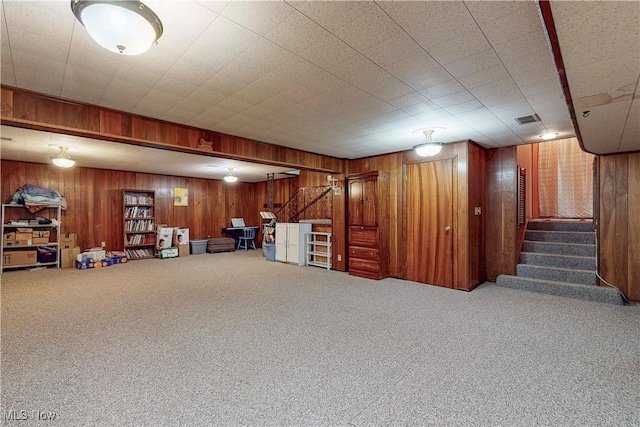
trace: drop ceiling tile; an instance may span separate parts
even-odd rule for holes
[[[62,2],[48,2],[22,1],[20,2],[11,2],[11,7],[5,7],[4,12],[10,38],[13,37],[13,28],[29,29],[33,34],[40,35],[41,39],[46,42],[51,40],[58,43],[69,44],[75,26],[80,32],[85,30],[79,23],[75,23],[75,18],[69,8],[69,4],[61,4]],[[12,40],[11,43],[16,42],[18,40]]]
[[[172,65],[165,75],[165,77],[186,82],[193,85],[200,86],[210,79],[212,74],[209,70],[194,64],[192,64],[184,60],[179,60]]]
[[[437,104],[429,100],[425,100],[427,101],[421,103],[401,108],[403,111],[413,116],[419,116],[422,114],[427,113],[433,111],[439,110],[440,108]]]
[[[520,2],[519,8],[513,12],[482,26],[483,32],[492,45],[504,43],[529,33],[535,33],[540,28],[540,20],[538,10],[535,2]]]
[[[552,54],[541,26],[535,33],[528,33],[520,36],[507,42],[493,45],[496,52],[503,62],[510,64],[523,57],[531,57],[538,59],[545,56],[551,59]],[[506,65],[508,69],[510,67]]]
[[[193,92],[198,87],[192,84],[186,82],[189,80],[178,80],[164,76],[156,83],[153,89],[163,93],[172,94],[177,96],[183,98],[187,96]]]
[[[489,107],[506,102],[518,100],[524,100],[524,97],[518,88],[511,90],[511,91],[496,93],[489,95],[478,97],[478,99],[484,106]]]
[[[475,98],[469,91],[463,90],[456,93],[433,99],[432,101],[439,105],[441,107],[447,107],[458,104],[475,100]]]
[[[492,49],[489,49],[473,54],[464,58],[444,65],[444,68],[452,75],[457,78],[465,76],[502,65],[502,63],[498,57]]]
[[[396,98],[410,94],[416,92],[411,88],[399,80],[392,78],[390,78],[391,83],[387,85],[371,91],[370,93],[374,96],[384,101],[389,101]]]
[[[428,53],[424,52],[414,57],[394,64],[389,64],[383,67],[388,72],[407,84],[413,77],[418,79],[426,73],[430,71],[435,73],[444,70]]]
[[[99,104],[103,106],[129,112],[133,110],[138,103],[144,98],[151,89],[152,88],[142,86],[129,82],[117,79],[112,79],[103,94]]]
[[[141,115],[156,118],[160,118],[174,105],[178,103],[182,100],[182,97],[173,94],[161,92],[155,89],[151,89],[140,101],[135,107],[132,112]]]
[[[65,65],[59,62],[43,59],[27,53],[13,49],[12,53],[14,69],[16,77],[17,86],[23,88],[28,88],[31,90],[57,96],[60,96],[64,78]],[[47,73],[40,73],[39,70],[47,70]]]
[[[362,55],[358,55],[334,66],[330,67],[328,71],[332,73],[357,87],[365,91],[369,92],[394,83],[396,79]]]
[[[467,1],[465,4],[475,20],[479,25],[484,27],[494,21],[502,18],[512,13],[519,11],[523,6],[520,2],[498,1],[490,1],[486,2],[474,1]]]
[[[624,151],[640,151],[640,140],[638,137],[640,134],[640,120],[629,120],[624,127],[619,146],[619,150]],[[628,113],[628,117],[640,117],[640,99],[637,98],[632,101],[631,107]]]
[[[238,99],[231,97],[229,97],[215,105],[217,107],[226,109],[232,112],[237,113],[247,110],[253,106],[251,103]]]
[[[163,23],[163,33],[158,41],[157,45],[152,46],[152,51],[158,51],[165,55],[178,58],[190,46],[194,39],[203,33],[217,17],[218,13],[196,2],[178,1],[158,1],[153,4],[146,4],[153,10]],[[188,21],[188,25],[183,24]]]
[[[403,80],[409,86],[418,91],[426,89],[446,82],[452,79],[452,75],[442,67],[439,66],[431,69],[423,73]]]
[[[386,69],[391,68],[396,64],[419,57],[425,54],[425,50],[404,32],[400,32],[394,36],[384,39],[379,43],[363,51],[362,54],[368,58],[373,62]]]
[[[300,12],[331,32],[335,31],[350,24],[373,10],[377,8],[374,2],[347,1],[331,2],[330,6],[325,2],[310,1],[305,3],[299,7]]]
[[[324,68],[328,68],[358,55],[358,52],[333,35],[329,35],[323,40],[300,53],[300,56],[306,59],[312,63]]]
[[[232,1],[214,0],[196,0],[196,4],[197,3],[217,13],[221,13],[231,2]]]
[[[459,82],[454,79],[452,79],[443,83],[429,87],[420,91],[422,95],[429,99],[434,99],[454,94],[464,90],[464,88]]]
[[[425,127],[442,127],[437,123],[441,120],[451,117],[450,113],[443,109],[438,109],[419,114],[414,114],[413,116],[421,121]]]
[[[225,17],[238,24],[261,35],[265,35],[281,23],[293,13],[297,10],[284,2],[267,2],[254,1],[250,2],[232,2],[220,13]]]
[[[187,122],[196,117],[198,113],[192,111],[188,111],[177,108],[172,108],[163,115],[162,114],[161,119],[167,121],[177,123],[183,123]]]
[[[199,90],[209,91],[221,93],[230,96],[244,88],[245,86],[243,83],[233,79],[219,75],[213,75],[213,76],[202,85],[201,85]]]
[[[200,127],[206,129],[212,129],[219,123],[231,117],[237,113],[235,112],[223,107],[215,106],[210,108],[187,123],[188,125],[196,127]]]
[[[570,85],[572,97],[579,98],[596,95],[614,98],[626,94],[633,94],[640,74],[640,62],[633,63],[634,58],[630,57],[624,57],[611,61],[602,61],[592,64],[587,68],[583,68],[567,72],[567,77]],[[611,70],[616,70],[614,74]]]
[[[330,36],[329,32],[299,12],[295,12],[271,31],[265,35],[266,38],[286,49],[297,54],[301,54],[306,50],[317,44],[327,40]]]
[[[452,114],[457,116],[461,113],[479,110],[483,110],[484,106],[479,101],[474,99],[474,100],[456,104],[445,108],[445,110]]]
[[[416,105],[425,103],[429,101],[426,97],[419,93],[415,92],[408,94],[388,101],[390,104],[398,108],[404,108]]]
[[[346,43],[362,53],[366,50],[391,38],[397,37],[403,33],[401,29],[385,12],[378,8],[372,8],[369,12],[365,13],[347,25],[333,31],[332,32]]]
[[[491,48],[491,47],[478,27],[472,27],[468,33],[460,33],[455,37],[451,39],[445,40],[441,43],[437,45],[430,46],[428,52],[439,64],[446,64],[460,60],[464,58]]]
[[[151,89],[162,77],[162,75],[158,73],[144,69],[137,69],[130,65],[126,64],[119,67],[113,77],[119,80],[128,82],[143,88],[147,88]]]
[[[69,52],[69,47],[70,39],[64,40],[54,37],[42,37],[42,34],[38,34],[26,31],[20,28],[9,28],[9,40],[12,48],[36,56],[49,60],[64,63],[67,61],[67,56]]]
[[[500,80],[491,82],[481,86],[477,86],[468,90],[478,99],[487,96],[489,96],[501,93],[514,91],[519,89],[518,87],[510,77]]]
[[[457,79],[463,86],[469,90],[481,86],[494,82],[500,81],[510,77],[510,75],[502,64],[497,66],[481,70],[461,77]]]

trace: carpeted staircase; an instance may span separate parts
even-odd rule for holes
[[[596,238],[592,221],[540,220],[528,221],[516,276],[506,275],[498,276],[496,282],[498,286],[587,300],[620,305],[624,304],[623,296],[618,289],[606,286],[599,286],[596,274]]]

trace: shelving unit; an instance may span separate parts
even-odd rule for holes
[[[307,265],[322,267],[331,270],[332,248],[331,239],[332,233],[324,232],[311,232],[306,234],[306,247]]]
[[[152,190],[123,190],[123,212],[124,250],[129,260],[153,258],[155,254],[155,235],[156,231],[155,210],[154,199],[155,201],[155,192]]]
[[[2,204],[1,216],[2,220],[2,243],[0,247],[0,272],[10,269],[45,267],[55,266],[59,269],[60,257],[60,251],[59,246],[60,238],[61,206],[46,207],[37,213],[38,217],[54,214],[55,222],[48,224],[31,223],[34,220],[27,220],[26,224],[17,222],[23,212],[17,209],[25,209],[23,205]],[[45,262],[38,261],[40,257],[38,251],[39,246],[55,248],[55,258]],[[31,235],[30,239],[26,238],[22,242],[16,238],[16,234]],[[37,236],[48,233],[47,242],[37,240],[46,238]],[[32,231],[19,233],[19,229],[29,229]],[[26,212],[29,218],[37,215]],[[51,241],[52,233],[55,233],[55,241]],[[13,240],[7,238],[13,235]],[[15,263],[16,258],[20,263]]]

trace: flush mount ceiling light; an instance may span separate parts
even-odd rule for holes
[[[145,5],[138,1],[109,1],[71,0],[71,8],[75,16],[85,27],[92,38],[99,44],[110,51],[126,55],[137,55],[146,52],[161,36],[163,32],[163,26],[157,15]]]
[[[223,178],[225,182],[232,183],[237,182],[238,178],[237,176],[233,175],[233,168],[229,168],[229,173]]]
[[[432,142],[431,137],[434,131],[433,129],[428,129],[423,132],[426,138],[427,142],[414,146],[413,148],[418,155],[424,157],[437,155],[442,149],[443,143],[439,142]]]
[[[50,157],[53,164],[59,167],[65,168],[69,168],[75,165],[76,161],[70,157],[68,151],[68,147],[63,146],[59,146],[60,151],[58,155]]]
[[[546,133],[539,136],[539,137],[544,140],[550,140],[556,138],[558,135],[558,133]]]

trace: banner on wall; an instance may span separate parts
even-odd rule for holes
[[[186,188],[174,188],[173,193],[174,202],[174,206],[188,206],[188,189]]]

